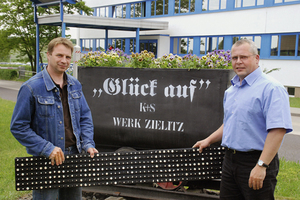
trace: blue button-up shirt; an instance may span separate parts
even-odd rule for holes
[[[48,70],[44,70],[27,81],[20,88],[17,100],[12,117],[11,124],[11,132],[20,143],[26,147],[28,153],[35,156],[42,156],[49,157],[55,146],[60,147],[64,152],[65,146],[64,119],[62,103],[59,93],[59,88],[55,85],[47,71]],[[95,146],[93,138],[94,132],[91,112],[82,91],[81,84],[73,77],[67,74],[67,81],[68,101],[73,132],[76,138],[76,145],[79,152]]]
[[[232,86],[225,91],[224,100],[224,125],[222,142],[222,146],[241,151],[263,150],[264,144],[269,130],[276,128],[285,128],[287,133],[292,131],[292,126],[288,94],[285,88],[278,81],[263,73],[260,68],[260,67],[246,77],[241,84],[238,76],[236,76],[231,80]]]

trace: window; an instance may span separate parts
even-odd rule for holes
[[[295,94],[295,88],[291,87],[288,87],[287,90],[289,95],[294,96]]]
[[[293,2],[300,1],[300,0],[275,0],[275,5],[276,3],[280,3]]]
[[[112,39],[112,47],[116,48],[114,49],[119,49],[123,51],[124,53],[125,51],[125,39]]]
[[[279,36],[277,35],[273,35],[271,38],[271,56],[277,56],[278,54],[278,50]]]
[[[297,34],[289,35],[284,34],[282,35],[272,35],[271,40],[271,56],[299,56],[299,47],[300,49],[299,42],[299,34],[295,35]],[[297,39],[298,41],[298,47],[297,44]]]
[[[195,0],[175,0],[175,11],[174,9],[175,14],[184,13],[195,12]]]
[[[82,51],[93,51],[93,40],[91,39],[83,39],[82,42]]]
[[[115,6],[114,17],[115,18],[126,18],[126,5],[118,5],[120,6]]]
[[[264,0],[235,0],[235,8],[245,7],[256,6],[264,5]]]
[[[200,40],[200,54],[206,54],[215,50],[224,49],[224,37],[201,37]]]
[[[136,46],[136,44],[135,39],[130,39],[130,52],[135,52]]]
[[[300,34],[298,37],[298,54],[296,55],[300,56]]]
[[[95,8],[96,10],[96,16],[101,17],[110,17],[108,16],[109,12],[109,7],[101,7],[99,8]]]
[[[213,10],[227,9],[226,8],[227,0],[203,0],[202,3],[202,11]]]
[[[142,3],[132,3],[131,5],[131,9],[130,14],[131,12],[131,18],[136,18],[145,17],[145,2],[140,2]]]
[[[96,39],[96,45],[95,50],[98,51],[105,51],[105,40],[103,39]]]
[[[193,47],[194,43],[193,38],[174,38],[173,41],[173,54],[193,54]]]
[[[296,39],[296,35],[283,35],[281,36],[280,51],[280,56],[295,56],[295,49]]]
[[[168,6],[169,0],[155,0],[157,1],[152,1],[151,4],[151,16],[160,15],[167,15],[168,13]]]

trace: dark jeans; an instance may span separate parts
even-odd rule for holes
[[[64,200],[82,200],[82,188],[80,187],[70,187],[70,188],[50,189],[33,190],[33,200],[57,200],[55,199]],[[76,154],[78,154],[78,152],[77,148],[72,146],[65,149],[65,155]]]
[[[222,168],[222,177],[220,191],[220,199],[225,200],[269,200],[274,199],[274,194],[275,188],[277,181],[276,177],[278,173],[279,169],[279,161],[277,153],[266,172],[266,176],[263,184],[263,188],[259,190],[254,190],[249,187],[248,183],[251,171],[256,165],[261,153],[260,151],[255,151],[250,153],[243,152],[239,152],[235,153],[230,150],[226,150]]]

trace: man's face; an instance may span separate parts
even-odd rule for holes
[[[255,55],[249,51],[250,47],[251,46],[247,43],[246,43],[239,46],[233,46],[231,51],[232,65],[234,71],[239,77],[241,82],[246,76],[247,76],[251,73],[256,69],[258,68],[259,59],[259,55]]]
[[[62,44],[59,44],[54,47],[52,54],[51,55],[48,51],[47,53],[48,63],[49,70],[50,70],[57,74],[61,74],[65,72],[69,67],[71,60],[72,55],[71,50],[72,49],[68,48]]]

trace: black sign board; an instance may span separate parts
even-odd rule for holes
[[[197,141],[206,137],[214,131],[222,124],[223,118],[223,96],[233,75],[232,70],[210,69],[193,70],[181,69],[145,69],[123,68],[89,67],[79,67],[78,72],[78,78],[83,87],[83,91],[92,112],[93,119],[95,130],[95,141],[98,149],[115,150],[121,147],[131,147],[137,149],[189,148]]]

